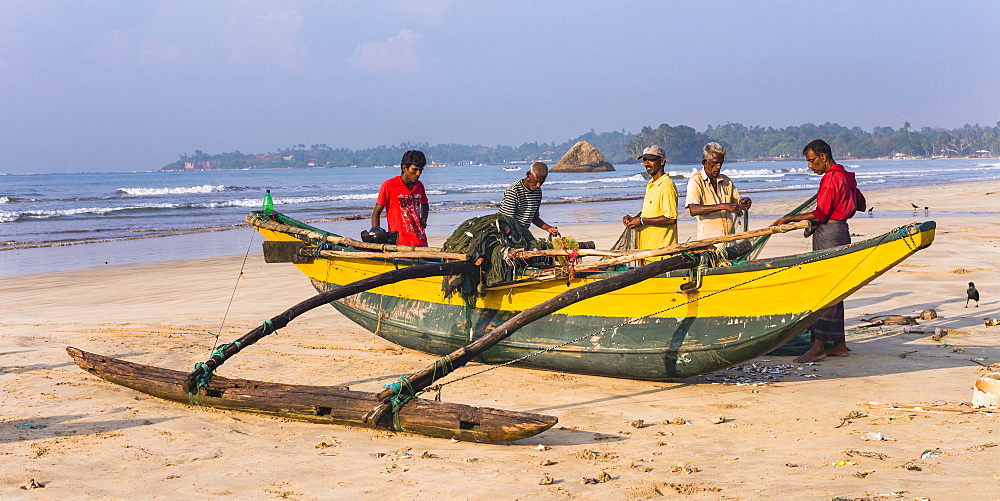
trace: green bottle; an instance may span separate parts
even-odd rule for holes
[[[265,214],[271,214],[275,213],[273,200],[269,190],[266,191],[263,201],[262,208],[262,212]]]

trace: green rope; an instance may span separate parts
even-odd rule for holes
[[[402,427],[399,420],[399,412],[405,404],[415,397],[417,393],[414,389],[408,378],[404,375],[399,377],[399,382],[383,385],[383,387],[391,390],[395,393],[385,400],[391,405],[393,414],[393,431],[405,431]],[[420,401],[426,401],[417,397]]]
[[[196,384],[195,388],[195,392],[188,392],[189,402],[193,405],[201,405],[200,398],[200,393],[197,388],[207,387],[214,375],[214,369],[205,362],[199,362],[194,365],[192,372],[202,371],[194,379]],[[222,364],[227,358],[225,351],[232,346],[242,349],[243,344],[236,340],[219,346],[210,355],[209,359],[219,358],[217,366]],[[267,320],[262,323],[263,332],[261,336],[262,337],[275,332],[271,320]]]

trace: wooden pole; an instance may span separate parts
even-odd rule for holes
[[[391,252],[351,251],[341,251],[323,250],[318,253],[320,257],[331,259],[340,258],[358,259],[367,258],[404,258],[427,259],[444,259],[462,261],[468,261],[468,256],[464,254],[440,252],[409,251]]]
[[[564,291],[555,297],[528,309],[522,311],[477,340],[448,354],[445,358],[453,370],[458,368],[511,335],[522,327],[574,303],[629,286],[675,269],[694,267],[697,263],[686,254],[657,261],[613,277],[590,283]],[[414,395],[434,382],[434,375],[441,372],[436,360],[433,364],[407,377]],[[369,423],[378,423],[390,409],[391,404],[385,401],[397,393],[393,388],[387,388],[378,394],[377,398],[383,401],[363,418]],[[746,245],[727,253],[733,256],[746,252]]]
[[[447,263],[434,263],[407,267],[394,270],[338,287],[316,295],[295,305],[244,335],[235,342],[225,345],[220,354],[215,354],[205,362],[204,366],[199,365],[188,376],[185,386],[189,392],[195,392],[198,377],[215,369],[244,348],[285,326],[296,317],[308,311],[336,300],[377,287],[409,279],[477,272],[479,268],[472,263],[460,261]]]
[[[606,267],[656,256],[675,254],[717,244],[772,234],[789,232],[798,229],[804,229],[810,225],[806,220],[744,232],[682,243],[656,249],[642,250],[618,251],[617,257],[593,263],[588,263],[588,266],[599,267]],[[523,259],[536,256],[565,256],[571,253],[565,249],[550,249],[548,250],[529,251],[517,250],[511,251],[509,255],[512,258]],[[599,254],[585,254],[585,250],[578,250],[578,255],[601,255]]]
[[[442,248],[428,247],[420,247],[370,243],[354,240],[343,236],[320,233],[264,219],[252,214],[245,218],[246,222],[252,226],[304,237],[316,240],[321,240],[339,245],[385,251],[410,251],[433,252],[442,252]]]

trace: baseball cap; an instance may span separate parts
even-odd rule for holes
[[[640,156],[637,157],[637,159],[642,160],[653,160],[657,158],[665,158],[665,154],[662,148],[656,145],[652,145],[645,148]]]

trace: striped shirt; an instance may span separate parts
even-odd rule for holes
[[[534,219],[538,216],[539,209],[542,198],[542,192],[541,188],[530,190],[523,185],[522,180],[518,180],[509,186],[505,192],[501,203],[499,212],[515,219],[525,228],[529,228]]]

